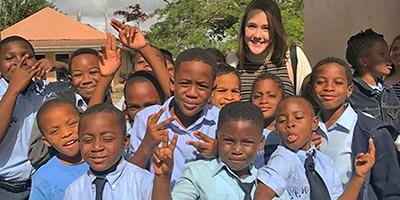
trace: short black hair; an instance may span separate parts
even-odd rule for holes
[[[249,102],[231,102],[233,103],[226,104],[221,110],[219,114],[217,128],[220,129],[223,125],[225,123],[230,120],[237,121],[250,121],[260,130],[260,134],[262,133],[263,125],[263,115],[260,109],[256,106]]]
[[[260,81],[265,80],[271,80],[275,82],[279,88],[281,93],[281,95],[282,99],[285,95],[284,84],[282,80],[277,76],[271,73],[266,72],[261,74],[255,79],[255,80],[252,85],[250,99],[251,102],[255,91],[254,91],[256,86]]]
[[[311,103],[305,98],[301,96],[293,95],[295,96],[287,96],[282,99],[278,104],[276,110],[278,111],[284,102],[285,102],[292,99],[297,99],[305,102],[308,108],[310,113],[309,113],[313,118],[315,115],[314,109]],[[277,122],[277,119],[276,119],[278,116],[276,113],[275,118]]]
[[[224,54],[219,50],[216,48],[209,48],[205,50],[208,51],[215,59],[217,63],[226,63],[226,59]]]
[[[370,28],[368,29],[360,32],[355,35],[351,36],[349,40],[347,42],[346,55],[346,59],[349,64],[357,71],[358,67],[358,60],[361,56],[365,55],[367,49],[371,47],[376,41],[385,41],[384,38],[383,34],[379,34],[374,31]]]
[[[163,56],[165,60],[166,60],[170,61],[174,66],[175,64],[173,58],[173,54],[169,51],[165,49],[161,49],[163,48],[159,49],[159,50]]]
[[[183,62],[192,61],[200,61],[210,66],[210,67],[212,71],[212,76],[213,80],[215,80],[216,74],[216,67],[217,65],[215,60],[213,56],[211,55],[205,50],[201,48],[192,48],[190,49],[184,50],[182,53],[177,56],[176,60],[175,71],[175,76],[178,72],[179,74],[180,66]]]
[[[108,113],[112,115],[117,119],[118,125],[121,129],[125,137],[127,129],[126,126],[126,122],[125,117],[121,111],[112,105],[108,103],[103,103],[101,104],[97,104],[93,106],[88,108],[82,115],[80,119],[79,126],[79,131],[84,118],[90,115],[93,115],[101,113]]]
[[[162,104],[163,103],[164,103],[166,99],[166,97],[162,89],[160,84],[157,79],[152,72],[146,71],[139,71],[131,74],[129,76],[124,86],[124,97],[126,98],[127,93],[130,86],[135,83],[140,83],[144,82],[152,84],[155,88],[160,98]]]
[[[316,78],[318,74],[319,68],[323,65],[328,64],[332,64],[330,63],[336,64],[340,66],[342,66],[345,71],[347,84],[348,86],[352,85],[352,81],[353,77],[351,68],[346,61],[336,57],[326,57],[316,63],[312,70],[310,77],[311,86],[315,84]]]
[[[43,134],[42,120],[44,116],[45,115],[52,109],[63,105],[70,106],[73,110],[75,114],[79,116],[80,114],[78,110],[74,104],[71,101],[64,99],[57,98],[53,98],[48,100],[43,104],[42,104],[38,111],[36,115],[36,120],[38,127],[39,131]]]
[[[72,69],[71,66],[72,68],[72,60],[77,56],[84,54],[88,54],[93,55],[97,57],[98,55],[98,51],[94,49],[90,48],[80,48],[78,49],[72,53],[72,54],[69,61],[68,66],[69,73],[71,73]]]
[[[33,56],[35,56],[35,52],[33,47],[31,43],[26,39],[20,36],[10,36],[5,38],[1,40],[0,41],[0,53],[3,46],[4,46],[9,43],[12,42],[18,41],[21,42],[26,43],[29,47],[33,54]]]

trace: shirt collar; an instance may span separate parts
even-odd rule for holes
[[[357,114],[348,102],[345,104],[346,108],[345,110],[336,122],[330,129],[331,130],[338,128],[338,126],[345,129],[344,133],[350,133],[350,131],[354,126],[357,120]],[[325,125],[325,123],[320,120],[319,122],[319,126],[320,130],[324,132],[326,135],[328,131],[329,131]],[[318,114],[319,119],[322,119],[322,116],[320,111]]]
[[[45,89],[45,85],[46,85],[44,81],[31,81],[27,87],[25,87],[27,88],[20,93],[25,96],[27,94],[32,91],[40,94],[44,94]],[[9,81],[2,76],[0,76],[0,85],[5,88],[8,88],[9,84]]]
[[[112,190],[114,190],[114,189],[113,185],[118,181],[119,181],[123,174],[123,172],[125,169],[128,163],[124,158],[121,158],[118,165],[117,166],[116,170],[106,175],[105,178],[110,185]],[[92,170],[88,170],[88,174],[90,182],[93,183],[93,182],[97,177],[90,171]]]
[[[256,178],[257,174],[257,170],[253,164],[251,164],[250,169],[250,175],[244,179],[240,179],[226,164],[222,161],[220,157],[217,158],[210,161],[212,164],[211,171],[213,176],[217,176],[220,172],[227,171],[229,174],[242,182],[249,183],[253,182]]]
[[[217,117],[212,113],[212,109],[216,109],[217,108],[212,105],[208,104],[206,104],[202,110],[199,118],[192,124],[187,128],[188,130],[193,129],[198,125],[201,124],[209,124],[211,125],[216,124],[215,120]],[[165,119],[166,119],[172,116],[171,115],[170,110],[175,103],[175,99],[174,96],[171,96],[163,105],[163,106],[166,110],[163,115],[164,115]]]
[[[360,86],[360,89],[372,96],[378,94],[387,88],[382,79],[377,79],[377,85],[375,86],[371,86],[366,83],[366,82],[361,79],[361,77],[357,77],[353,78],[353,80],[356,84]]]
[[[83,97],[76,92],[75,92],[76,106],[81,113],[82,113],[87,110],[88,106],[86,102],[84,101]]]

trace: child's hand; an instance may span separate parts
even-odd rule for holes
[[[150,145],[150,147],[156,147],[162,141],[165,134],[168,134],[168,130],[165,127],[171,123],[175,118],[171,117],[158,124],[157,123],[161,116],[165,110],[166,109],[162,108],[156,114],[150,115],[147,122],[147,126],[145,135],[143,141],[146,145]]]
[[[116,42],[115,38],[110,34],[112,33],[107,32],[107,44],[102,46],[102,48],[100,52],[99,53],[99,64],[100,72],[102,76],[107,76],[114,75],[120,66],[121,62],[121,50],[116,46]]]
[[[200,132],[196,132],[195,131],[194,136],[204,142],[194,141],[187,141],[186,144],[194,146],[197,150],[204,158],[208,159],[212,159],[216,157],[217,155],[217,141],[213,138],[212,138],[205,134]]]
[[[168,134],[166,131],[163,135],[162,143],[162,147],[160,148],[157,147],[153,152],[153,165],[154,171],[156,176],[171,176],[173,167],[173,156],[174,150],[176,146],[178,135],[176,134],[175,133],[170,144],[168,144]]]
[[[37,67],[39,70],[35,75],[36,78],[41,79],[45,79],[45,75],[51,71],[55,68],[55,63],[47,59],[44,58],[39,60],[34,63],[32,67],[36,69]]]
[[[314,144],[317,150],[321,150],[320,149],[322,142],[322,135],[318,134],[315,132],[313,132],[312,135],[311,140]]]
[[[375,146],[371,137],[368,141],[369,145],[369,148],[368,153],[360,153],[356,156],[355,165],[355,175],[359,177],[364,179],[365,177],[373,166],[375,162]]]
[[[25,64],[24,65],[25,60],[29,57],[28,55],[24,55],[18,63],[14,71],[10,77],[10,83],[9,87],[17,93],[21,93],[28,85],[32,79],[34,75],[38,73],[41,69],[40,68],[36,68],[35,69],[36,65],[29,66]]]
[[[146,46],[147,44],[146,40],[139,28],[132,26],[126,25],[117,20],[113,19],[111,21],[111,26],[116,30],[119,32],[119,37],[122,43],[127,46],[133,49],[140,49]]]

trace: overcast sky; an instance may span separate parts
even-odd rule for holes
[[[137,3],[141,5],[142,10],[147,13],[151,13],[155,9],[163,6],[166,4],[161,0],[86,0],[82,1],[78,0],[53,0],[53,2],[58,9],[58,10],[71,16],[76,18],[78,11],[80,11],[81,15],[81,21],[97,28],[102,31],[106,31],[105,20],[105,12],[108,19],[107,28],[108,30],[113,29],[109,26],[109,22],[111,18],[118,18],[117,16],[113,16],[113,12],[117,10],[125,10],[128,5],[133,5]],[[140,28],[147,31],[150,25],[155,22],[155,19],[150,19],[144,23],[140,25]]]

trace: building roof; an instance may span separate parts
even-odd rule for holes
[[[34,46],[42,46],[39,44],[47,44],[63,46],[68,45],[70,41],[73,44],[80,44],[85,45],[85,41],[91,43],[102,44],[106,39],[106,34],[88,25],[82,23],[51,8],[47,7],[43,9],[6,29],[1,32],[1,37],[4,38],[13,35],[19,35],[31,41]]]

